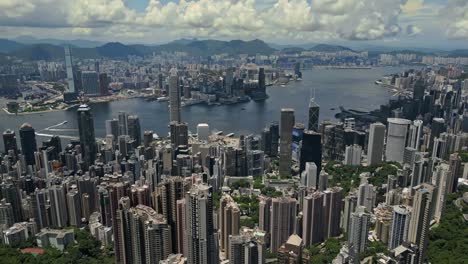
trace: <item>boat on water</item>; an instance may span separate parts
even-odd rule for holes
[[[230,133],[225,136],[227,137],[232,137],[236,134],[232,133]]]
[[[169,101],[169,97],[158,97],[156,100],[159,102]]]
[[[376,80],[375,83],[377,85],[381,85],[383,83],[382,80]]]

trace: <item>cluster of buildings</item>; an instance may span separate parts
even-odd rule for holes
[[[0,215],[1,243],[15,245],[35,236],[39,246],[51,245],[61,249],[73,241],[73,232],[63,231],[68,227],[86,228],[105,245],[113,245],[116,263],[239,263],[265,263],[268,258],[276,258],[279,263],[309,263],[314,256],[308,249],[331,238],[341,238],[342,248],[334,263],[359,263],[361,255],[367,251],[370,240],[379,240],[388,247],[389,253],[379,257],[380,263],[426,263],[430,226],[443,218],[445,198],[468,178],[468,167],[460,155],[468,146],[467,84],[427,70],[408,72],[406,89],[413,95],[402,104],[394,104],[382,121],[358,127],[353,118],[347,118],[341,122],[319,121],[320,107],[313,97],[310,102],[306,124],[296,121],[294,108],[281,108],[279,122],[271,123],[258,135],[247,135],[234,138],[210,133],[209,124],[197,124],[197,134],[190,134],[181,114],[181,75],[175,67],[169,71],[168,88],[170,107],[170,138],[155,138],[152,131],[141,131],[139,117],[121,112],[116,119],[106,121],[106,136],[104,140],[96,140],[92,109],[83,103],[77,110],[79,138],[63,146],[58,135],[38,146],[34,128],[26,123],[18,129],[20,147],[14,130],[3,132],[4,152],[1,158]],[[323,169],[328,162],[340,166],[367,166],[376,168],[389,161],[398,168],[396,175],[386,175],[388,181],[380,186],[371,185],[372,173],[363,173],[348,193]],[[253,198],[258,204],[258,216],[252,215],[251,204],[242,204],[241,197]],[[259,219],[252,227],[242,225],[244,219]],[[237,182],[247,182],[249,187],[231,188]],[[227,83],[236,82],[229,69],[226,78]],[[70,89],[76,88],[74,80],[67,73]],[[265,86],[263,76],[259,80],[260,86]],[[261,187],[255,187],[254,182],[261,182]],[[261,67],[258,76],[265,75]]]

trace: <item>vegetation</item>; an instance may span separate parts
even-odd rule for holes
[[[264,187],[261,189],[261,193],[266,196],[274,198],[283,196],[281,191],[277,191],[274,187]]]
[[[325,264],[332,263],[333,259],[340,253],[342,239],[338,238],[330,238],[325,241],[322,247],[320,243],[306,248],[310,257],[310,264]]]
[[[359,186],[360,182],[360,178],[359,177],[361,173],[367,172],[371,173],[371,177],[368,179],[369,183],[375,186],[379,187],[383,184],[386,183],[388,175],[396,175],[399,167],[400,169],[400,165],[390,162],[386,162],[379,166],[359,166],[343,165],[333,162],[328,162],[324,169],[331,177],[329,180],[329,186],[338,186],[342,187],[345,194],[349,193],[350,190]]]
[[[430,262],[435,264],[440,263],[468,263],[468,255],[465,253],[468,252],[468,222],[464,220],[461,209],[455,205],[455,200],[460,197],[461,197],[464,192],[468,191],[467,187],[461,189],[458,193],[448,194],[446,201],[446,206],[441,221],[438,226],[432,229],[429,236],[430,239],[428,249],[428,255]],[[463,209],[467,207],[465,204]]]
[[[239,180],[234,182],[230,185],[230,188],[233,190],[238,190],[240,188],[249,188],[250,186],[250,182],[246,180],[242,179]]]
[[[378,253],[388,254],[388,247],[383,242],[379,241],[373,241],[369,242],[367,249],[364,253],[360,254],[359,259],[362,260],[366,258],[371,256],[375,258],[376,258]]]
[[[235,196],[233,197],[234,201],[238,204],[242,214],[245,217],[242,217],[240,222],[241,226],[246,226],[250,228],[254,228],[259,222],[259,201],[257,196],[253,195],[251,196]]]
[[[9,263],[14,264],[18,263],[45,264],[53,263],[68,264],[109,264],[114,263],[114,259],[109,250],[102,250],[100,241],[96,240],[87,230],[75,229],[76,243],[66,248],[64,252],[62,252],[54,248],[45,248],[44,254],[36,256],[28,253],[23,254],[19,252],[20,248],[36,246],[33,241],[29,241],[20,245],[17,247],[13,247],[5,245],[0,245],[0,255],[1,263]]]

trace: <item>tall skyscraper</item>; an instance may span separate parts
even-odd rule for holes
[[[68,191],[66,197],[68,212],[70,225],[73,226],[80,227],[81,225],[82,214],[80,213],[82,212],[81,203],[82,201],[78,191],[75,189]]]
[[[167,220],[161,215],[156,213],[152,208],[144,205],[139,205],[129,208],[128,196],[120,200],[122,204],[117,212],[118,216],[118,224],[123,232],[119,243],[123,246],[122,255],[120,258],[121,263],[156,263],[167,258],[172,253],[171,232],[171,227],[167,224]]]
[[[21,199],[20,190],[13,182],[11,178],[9,178],[0,184],[1,197],[6,200],[7,203],[11,204],[12,209],[13,213],[13,219],[15,223],[23,221],[24,216],[23,213],[22,203]]]
[[[322,151],[321,136],[319,133],[309,130],[305,130],[302,136],[302,141],[300,149],[300,172],[304,171],[306,168],[306,163],[311,162],[315,163],[317,170],[317,175],[319,175],[321,171],[322,165]]]
[[[258,82],[259,92],[262,94],[266,95],[266,89],[265,76],[265,72],[264,68],[259,68],[258,78]]]
[[[370,125],[369,132],[369,136],[367,152],[367,165],[372,166],[380,164],[382,161],[383,152],[384,148],[385,134],[385,125],[381,123],[374,123]]]
[[[403,161],[403,156],[406,145],[406,143],[409,126],[412,122],[410,120],[398,118],[387,118],[388,124],[387,139],[386,150],[386,161],[396,161],[402,163]]]
[[[197,130],[198,140],[208,141],[210,133],[210,129],[208,124],[202,123],[197,125]]]
[[[96,158],[96,154],[97,150],[96,143],[94,127],[94,122],[91,110],[91,108],[84,104],[77,109],[78,119],[79,137],[82,151],[83,159],[86,162],[87,166],[93,165]]]
[[[128,134],[135,142],[135,147],[140,146],[141,144],[141,129],[139,117],[135,115],[132,115],[128,116]]]
[[[416,191],[413,200],[413,211],[410,222],[408,238],[408,241],[418,246],[417,258],[414,263],[418,263],[420,264],[425,263],[427,256],[427,247],[429,239],[429,231],[430,223],[432,216],[431,214],[433,205],[433,198],[434,186],[425,183],[415,187]]]
[[[189,264],[217,264],[219,261],[219,254],[213,222],[213,206],[212,187],[204,184],[194,184],[186,195],[186,233],[185,237],[187,256]]]
[[[180,92],[178,72],[176,68],[172,68],[170,71],[169,84],[169,88],[170,110],[170,122],[181,122],[181,115],[180,111],[181,105],[181,98]]]
[[[318,132],[319,128],[319,115],[320,109],[319,105],[315,102],[315,98],[311,98],[309,104],[309,113],[308,126],[308,130],[312,130],[313,131]]]
[[[233,83],[233,69],[230,67],[229,66],[226,70],[225,81],[225,93],[228,95],[232,95]]]
[[[98,74],[96,72],[92,71],[83,71],[81,74],[82,85],[83,87],[83,91],[86,95],[95,96],[100,95],[99,80]]]
[[[221,236],[220,243],[220,249],[226,252],[226,257],[230,260],[230,252],[229,237],[232,235],[238,235],[240,226],[240,210],[238,205],[234,201],[230,195],[224,194],[221,198],[220,204],[219,215],[219,220],[220,238]]]
[[[281,109],[280,138],[281,138],[280,145],[280,153],[279,168],[279,172],[280,176],[291,176],[292,154],[292,130],[295,122],[294,111],[295,110],[288,108]]]
[[[128,135],[128,115],[126,112],[120,111],[118,114],[118,120],[119,136],[124,135]]]
[[[269,130],[271,134],[271,156],[276,156],[278,155],[279,139],[279,126],[277,122],[270,123]]]
[[[362,147],[359,145],[356,144],[352,145],[346,146],[345,153],[345,157],[344,164],[347,165],[354,165],[352,166],[360,165],[361,163]]]
[[[60,185],[53,185],[48,188],[51,212],[51,225],[56,228],[63,228],[68,226],[68,219],[67,204],[66,194],[64,186]]]
[[[302,178],[302,182],[304,185],[305,186],[312,188],[317,188],[318,178],[317,166],[316,166],[315,162],[306,162],[305,170],[303,171],[301,176]]]
[[[391,226],[390,231],[390,239],[388,245],[389,251],[397,247],[407,241],[411,216],[411,208],[403,205],[393,206],[393,217]]]
[[[19,131],[21,144],[21,148],[22,154],[23,154],[25,159],[26,165],[34,165],[35,163],[34,153],[37,151],[37,147],[35,135],[35,131],[30,124],[25,123],[21,126]]]
[[[8,129],[3,132],[3,136],[4,148],[5,153],[7,153],[11,150],[13,151],[16,156],[18,154],[18,150],[16,136],[14,131],[9,129]]]
[[[296,206],[297,202],[296,199],[287,197],[283,197],[279,198],[273,198],[272,201],[270,213],[270,234],[271,238],[270,243],[270,250],[275,253],[283,243],[293,234],[295,230],[296,210]]]
[[[368,239],[368,235],[370,224],[371,216],[367,211],[366,213],[366,208],[362,206],[358,206],[355,212],[351,214],[351,223],[348,238],[350,256],[355,261],[352,263],[357,263],[358,254],[364,252],[366,249]]]
[[[109,94],[108,87],[109,89],[109,79],[106,73],[99,73],[99,88],[100,94],[101,96],[105,96]]]
[[[324,210],[323,203],[324,195],[321,191],[317,191],[305,197],[304,196],[303,209],[302,236],[305,246],[307,246],[318,243],[323,241],[324,237]]]
[[[75,86],[75,83],[73,67],[72,55],[71,50],[69,46],[65,46],[64,50],[65,52],[65,56],[66,72],[67,76],[68,92],[73,93],[79,92],[78,91]]]
[[[107,120],[105,121],[106,131],[106,135],[112,135],[115,142],[116,141],[117,141],[119,134],[119,120],[115,119],[111,119],[113,120]]]
[[[333,187],[324,191],[324,240],[330,237],[334,237],[339,236],[341,232],[340,227],[341,214],[342,204],[342,187]]]
[[[358,206],[363,206],[368,210],[366,211],[371,212],[374,206],[376,197],[375,196],[374,186],[373,185],[368,183],[366,179],[364,182],[359,185],[358,200],[357,202]]]
[[[344,206],[343,213],[341,221],[341,228],[342,228],[344,232],[348,233],[350,228],[351,222],[351,215],[355,210],[357,206],[357,196],[353,193],[349,193],[344,199]]]

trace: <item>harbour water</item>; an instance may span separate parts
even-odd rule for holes
[[[402,71],[405,68],[389,67],[379,67],[370,69],[315,69],[303,71],[303,81],[291,82],[284,87],[278,86],[273,86],[266,88],[270,98],[264,101],[253,101],[232,105],[211,106],[201,105],[195,105],[182,108],[182,120],[188,122],[190,131],[195,132],[195,128],[198,123],[208,123],[211,130],[223,131],[227,134],[233,132],[237,135],[242,134],[260,133],[267,124],[280,119],[280,109],[286,107],[295,109],[296,122],[306,122],[308,114],[308,105],[314,89],[316,101],[320,106],[320,120],[333,119],[340,106],[361,110],[372,110],[389,101],[391,94],[388,89],[374,84],[375,80],[380,78],[384,75]],[[139,116],[142,130],[152,130],[159,135],[165,136],[168,132],[169,115],[168,102],[146,101],[139,99],[131,99],[121,101],[93,104],[91,106],[93,112],[96,137],[105,137],[105,120],[117,117],[118,111],[124,111]],[[10,128],[17,131],[21,125],[26,122],[31,124],[38,133],[77,136],[76,107],[65,111],[20,115],[8,115],[1,110],[0,117],[0,131]],[[44,129],[64,121],[68,121],[64,124],[46,132]],[[47,138],[38,136],[38,142]],[[1,142],[0,149],[4,150]]]

